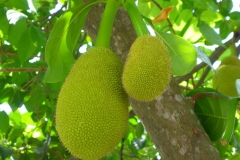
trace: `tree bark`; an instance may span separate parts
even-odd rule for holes
[[[193,111],[193,105],[188,97],[187,99],[181,92],[179,87],[175,82],[173,77],[171,82],[164,93],[151,102],[140,102],[130,98],[130,103],[135,113],[141,120],[144,125],[147,132],[159,151],[162,160],[216,160],[220,159],[219,153],[217,149],[213,147],[212,143],[197,118]],[[129,49],[132,43],[136,38],[136,34],[126,11],[122,8],[120,8],[115,19],[111,41],[111,49],[121,58],[123,63],[125,62]],[[88,35],[92,38],[93,42],[95,41],[97,33],[104,7],[104,3],[93,6],[87,18],[84,28]]]

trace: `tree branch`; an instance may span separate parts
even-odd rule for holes
[[[17,56],[19,55],[15,53],[5,52],[1,52],[0,55],[15,56]]]
[[[121,143],[121,147],[119,152],[119,156],[120,160],[123,160],[123,156],[124,144],[124,138],[123,138]]]
[[[28,26],[35,24],[37,24],[37,23],[42,21],[45,20],[47,20],[41,24],[39,28],[42,28],[44,24],[45,24],[49,21],[54,17],[58,15],[60,13],[61,13],[63,8],[67,6],[67,3],[65,3],[58,11],[52,14],[47,15],[39,19],[34,21],[34,22],[29,23]]]
[[[198,88],[199,87],[204,83],[205,79],[207,76],[211,69],[208,65],[206,68],[206,69],[197,83],[194,87],[194,88]]]
[[[52,124],[49,129],[46,140],[46,143],[44,147],[41,159],[42,160],[46,159],[44,158],[47,152],[47,148],[50,142],[49,142],[51,137],[51,133],[53,126],[55,122],[55,117],[53,116],[52,120]]]

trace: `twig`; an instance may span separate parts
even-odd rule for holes
[[[176,34],[173,28],[171,27],[173,26],[170,21],[168,17],[167,19],[166,19],[168,23],[170,28],[171,28],[173,34]],[[164,9],[154,0],[151,1],[161,10]]]
[[[14,53],[6,52],[4,51],[0,53],[0,55],[15,56],[18,56],[18,54]],[[3,51],[3,48],[2,49]]]
[[[47,68],[2,68],[4,69],[0,69],[0,72],[46,72],[47,70]]]
[[[87,36],[86,32],[84,30],[83,36],[82,34],[82,38],[80,42],[80,46],[82,46],[83,45],[85,40]]]
[[[41,159],[42,160],[44,160],[44,156],[46,155],[47,149],[48,144],[51,136],[51,132],[55,121],[55,116],[53,116],[52,121],[52,125],[50,126],[46,141],[46,143],[44,147],[43,153]]]
[[[65,3],[58,11],[52,14],[47,16],[49,18],[38,27],[41,28],[49,21],[51,21],[51,19],[57,15],[61,12],[62,12],[62,8],[63,10],[64,6],[65,8],[67,3]]]
[[[3,43],[2,39],[0,39],[0,43],[2,52],[4,53],[5,52],[3,47]]]
[[[206,69],[197,83],[194,87],[195,88],[196,88],[200,87],[205,80],[205,78],[206,78],[208,74],[211,69],[208,65]]]
[[[119,155],[120,159],[121,160],[123,160],[123,156],[124,144],[124,138],[122,138],[121,146]]]
[[[50,20],[62,11],[63,8],[67,6],[66,5],[65,3],[58,11],[52,14],[47,15],[39,19],[34,21],[34,22],[28,24],[28,26],[34,24],[35,24],[46,19],[47,19],[44,23],[44,24],[48,21]]]
[[[191,80],[193,87],[195,86],[194,77],[192,75]]]
[[[64,160],[64,158],[59,154],[53,150],[48,151],[51,152],[55,154],[56,156],[60,158],[60,160]]]

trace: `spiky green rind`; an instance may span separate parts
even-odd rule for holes
[[[122,67],[120,60],[110,49],[103,47],[94,47],[81,56],[75,63],[62,87],[58,98],[56,112],[56,126],[60,139],[63,144],[74,156],[87,160],[95,160],[105,156],[118,144],[124,134],[128,119],[128,97],[124,91],[121,83]]]
[[[239,66],[240,68],[240,61],[237,56],[229,56],[227,57],[222,60],[220,65],[228,65]]]
[[[124,88],[128,94],[128,95],[137,100],[142,101],[148,101],[152,100],[164,92],[170,81],[171,77],[171,58],[167,48],[161,39],[159,38],[148,35],[143,35],[145,36],[138,37],[132,45],[125,64],[122,79],[123,84]]]
[[[236,80],[236,79],[240,79],[240,68],[239,66],[227,65],[221,65],[216,71],[216,76],[213,76],[213,88],[217,89],[219,92],[228,96],[238,96],[235,84]]]

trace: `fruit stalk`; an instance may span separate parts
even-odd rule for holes
[[[131,0],[127,0],[124,4],[124,7],[127,11],[129,15],[135,30],[138,37],[142,36],[143,35],[149,34],[148,30],[145,23],[144,22],[142,17],[136,5],[135,6],[135,1]]]
[[[110,45],[110,41],[112,30],[113,24],[117,11],[121,4],[116,0],[107,0],[106,6],[104,10],[102,18],[98,32],[97,38],[96,41],[96,46],[100,46],[109,47]]]

